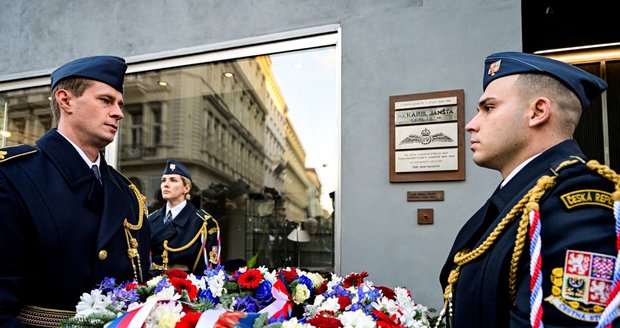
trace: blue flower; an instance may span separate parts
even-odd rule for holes
[[[211,269],[206,269],[204,272],[205,277],[210,278],[218,275],[220,271],[224,271],[222,272],[226,273],[224,268],[224,266],[221,266],[221,265]]]
[[[205,302],[209,302],[215,305],[220,303],[220,301],[219,297],[214,297],[210,289],[206,289],[200,291],[198,296],[201,301]]]
[[[154,291],[154,294],[158,293],[170,285],[167,280],[168,279],[161,279],[158,283]]]
[[[273,298],[271,291],[272,287],[272,284],[267,280],[263,280],[256,289],[256,298],[258,299],[260,303],[264,304],[268,304]]]
[[[107,292],[113,290],[116,286],[115,278],[104,278],[99,288],[100,289],[105,292]]]
[[[302,276],[298,278],[299,283],[305,284],[308,289],[308,290],[312,291],[312,280],[306,276]]]
[[[234,307],[233,305],[233,309],[239,311],[255,313],[259,311],[258,310],[257,300],[252,297],[248,295],[243,298],[236,301]]]

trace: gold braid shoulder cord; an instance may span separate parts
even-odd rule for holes
[[[142,270],[140,261],[140,257],[138,249],[138,241],[131,235],[131,231],[137,231],[142,228],[143,220],[146,213],[146,197],[139,192],[138,188],[134,184],[130,184],[129,187],[134,193],[137,199],[139,207],[138,220],[137,224],[134,225],[128,222],[126,217],[123,223],[127,243],[127,247],[128,256],[132,264],[135,279],[141,282],[143,281]]]
[[[215,223],[218,231],[219,230],[219,226],[217,222],[210,214],[205,212],[206,214],[204,218],[197,214],[204,222],[203,224],[196,234],[186,245],[176,248],[168,246],[168,240],[164,240],[163,246],[164,250],[162,254],[162,269],[167,271],[169,262],[168,253],[171,252],[180,252],[186,250],[190,247],[202,236],[203,240],[206,242],[208,236],[207,225],[207,220],[212,219]],[[196,271],[195,270],[198,264],[203,251],[201,247],[193,266],[192,271]],[[206,252],[209,250],[203,250]]]
[[[457,253],[454,258],[454,262],[457,266],[450,273],[448,279],[448,284],[444,291],[444,306],[440,313],[436,323],[436,328],[440,326],[447,309],[449,318],[453,315],[452,302],[452,293],[455,285],[458,280],[461,267],[470,262],[476,259],[486,252],[493,244],[509,223],[511,223],[520,212],[522,212],[522,217],[517,232],[515,246],[512,256],[509,277],[509,289],[511,301],[514,306],[515,302],[517,269],[526,240],[529,222],[529,212],[532,210],[538,210],[539,206],[538,202],[547,191],[554,186],[558,171],[565,167],[580,162],[584,161],[580,159],[573,159],[562,162],[553,172],[555,176],[543,176],[539,178],[536,184],[510,211],[500,222],[497,226],[480,246],[471,251],[465,249]],[[596,160],[592,160],[587,163],[587,167],[591,170],[593,170],[614,183],[615,187],[615,191],[612,195],[612,200],[620,200],[620,176],[606,166],[600,164]]]

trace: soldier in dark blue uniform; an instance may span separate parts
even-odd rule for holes
[[[166,201],[166,205],[148,216],[152,226],[151,248],[152,254],[152,269],[158,271],[176,268],[203,276],[205,268],[220,264],[219,226],[217,221],[205,211],[197,208],[189,201],[192,185],[191,174],[180,162],[171,159],[167,161],[161,180],[161,188],[162,198]]]
[[[486,204],[471,217],[458,234],[441,273],[440,280],[444,290],[448,327],[537,327],[542,322],[545,327],[595,327],[609,299],[611,287],[614,283],[614,266],[617,254],[613,198],[620,198],[618,175],[596,162],[589,162],[572,137],[582,112],[588,109],[591,100],[608,87],[604,81],[571,65],[536,55],[509,52],[490,55],[485,62],[483,93],[479,100],[477,115],[467,124],[466,129],[471,135],[471,147],[474,162],[480,166],[500,171],[503,180]]]
[[[98,56],[79,59],[62,66],[51,74],[52,98],[52,109],[57,127],[50,130],[33,146],[25,145],[0,149],[0,327],[40,326],[57,327],[61,319],[71,315],[83,292],[91,290],[106,277],[114,277],[119,280],[143,280],[147,269],[150,230],[146,214],[145,199],[127,179],[107,164],[101,152],[114,139],[123,115],[123,82],[127,65],[121,57]]]

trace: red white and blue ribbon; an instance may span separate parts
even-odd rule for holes
[[[541,228],[539,211],[533,209],[529,214],[529,221],[530,227],[529,231],[530,243],[530,307],[530,323],[532,328],[543,328],[542,317],[543,313],[542,302],[542,278],[541,269],[542,265],[541,248],[541,237],[540,230]]]
[[[596,328],[611,328],[614,320],[618,315],[618,308],[620,305],[620,236],[620,200],[614,200],[614,211],[616,239],[616,244],[617,254],[614,269],[613,281],[610,295],[609,295],[605,309],[602,314],[599,322]]]
[[[141,328],[148,317],[149,314],[158,302],[159,301],[147,301],[144,305],[138,308],[128,312],[124,314],[120,317],[111,322],[106,328]]]
[[[259,313],[267,313],[270,318],[289,318],[293,307],[293,303],[290,299],[290,295],[287,289],[286,285],[283,281],[283,278],[280,277],[272,286],[272,294],[275,300],[271,304],[259,311]]]

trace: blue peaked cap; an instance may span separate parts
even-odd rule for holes
[[[51,77],[51,84],[52,90],[61,81],[68,78],[82,78],[99,81],[107,84],[122,93],[123,89],[124,78],[127,67],[124,58],[113,56],[92,56],[77,59],[63,65],[52,72]]]
[[[598,77],[572,65],[560,61],[537,55],[518,52],[501,52],[489,55],[485,61],[485,67],[483,81],[483,90],[485,90],[489,83],[498,78],[516,74],[545,74],[550,76],[561,82],[577,96],[582,106],[583,112],[589,108],[591,99],[607,89],[607,83]]]
[[[173,159],[169,159],[166,164],[165,170],[164,171],[162,175],[175,174],[177,174],[185,177],[191,180],[191,175],[185,166],[183,165],[179,162]]]

